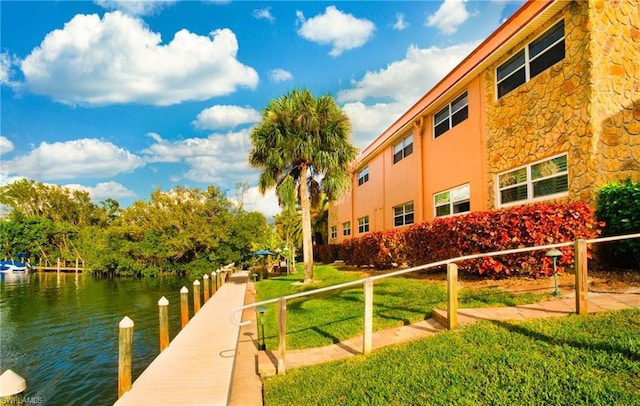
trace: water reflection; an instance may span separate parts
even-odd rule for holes
[[[25,275],[3,275],[0,286],[0,352],[2,359],[2,370],[11,369],[28,381],[25,396],[41,397],[46,405],[90,404],[95,405],[111,405],[117,399],[117,379],[118,323],[126,315],[135,321],[134,335],[133,376],[137,377],[158,353],[158,299],[163,295],[169,300],[170,336],[174,338],[180,327],[179,290],[183,285],[189,286],[190,281],[174,278],[152,279],[116,278],[98,278],[76,273],[36,272]]]

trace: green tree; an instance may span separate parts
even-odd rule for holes
[[[313,278],[313,258],[310,207],[319,200],[321,190],[325,192],[329,200],[333,200],[348,188],[349,182],[348,166],[356,156],[357,151],[350,141],[351,126],[348,118],[330,95],[326,95],[315,98],[308,89],[293,91],[277,99],[271,101],[262,113],[262,120],[253,130],[251,135],[252,147],[249,157],[250,164],[261,170],[259,181],[259,189],[263,193],[270,188],[275,187],[283,207],[293,207],[296,203],[300,204],[302,218],[303,256],[305,266],[304,281],[309,283]]]

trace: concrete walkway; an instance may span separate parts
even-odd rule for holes
[[[231,322],[230,315],[233,310],[243,305],[247,289],[248,271],[234,273],[225,284],[207,301],[163,352],[159,354],[133,384],[131,390],[127,392],[115,403],[119,406],[130,405],[140,406],[145,405],[228,405],[240,327]]]

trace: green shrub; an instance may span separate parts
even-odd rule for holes
[[[329,264],[334,262],[339,259],[340,249],[340,244],[327,244],[323,245],[313,245],[313,254],[314,260],[324,264]]]
[[[598,192],[597,201],[596,218],[605,224],[601,236],[610,236],[640,233],[640,182],[633,182],[630,178],[619,183],[615,182],[605,186]],[[640,239],[627,240],[607,243],[602,244],[599,257],[600,260],[610,265],[640,269]]]
[[[359,266],[372,266],[378,269],[382,269],[389,268],[402,262],[404,254],[403,253],[405,247],[404,242],[404,232],[399,230],[389,230],[385,231],[376,231],[368,233],[360,237],[347,240],[343,242],[342,247],[340,251],[341,257],[347,264]]]

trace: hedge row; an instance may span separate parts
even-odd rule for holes
[[[494,211],[474,212],[463,215],[436,219],[432,221],[416,224],[406,229],[368,233],[361,237],[348,240],[339,245],[325,246],[316,252],[318,261],[329,262],[339,258],[349,264],[359,266],[372,266],[379,269],[388,268],[406,261],[411,267],[472,254],[573,241],[582,238],[587,239],[596,237],[599,231],[591,209],[584,203],[571,203],[557,204],[539,203]],[[458,264],[461,270],[469,273],[495,276],[516,274],[533,276],[552,273],[552,260],[545,256],[545,250],[524,253],[468,260]],[[562,254],[557,263],[560,271],[573,265],[573,247],[562,247]]]

